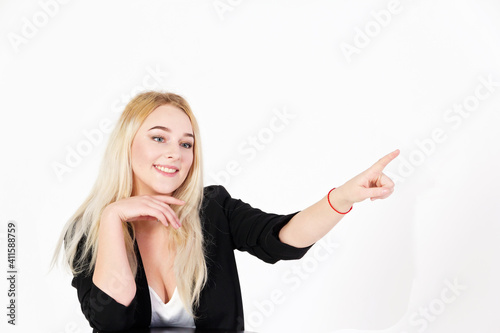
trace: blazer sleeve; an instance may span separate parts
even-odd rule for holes
[[[271,213],[267,213],[244,202],[239,199],[232,198],[226,189],[220,185],[212,185],[205,188],[206,193],[214,198],[218,206],[222,209],[224,216],[227,221],[233,244],[233,248],[241,251],[245,251],[255,256],[268,263],[274,263],[280,260],[289,260],[302,258],[313,245],[302,248],[298,248],[281,242],[278,235],[282,227],[299,211],[286,215],[282,215]]]
[[[93,274],[93,268],[90,272],[87,270],[80,274],[74,275],[71,285],[76,288],[78,297],[81,307],[83,313],[92,328],[94,328],[94,332],[99,331],[118,331],[127,329],[133,327],[135,323],[135,317],[138,296],[137,292],[129,306],[125,306],[117,302],[110,296],[94,284],[92,280]],[[82,240],[79,247],[81,249]],[[88,266],[89,259],[86,261]]]

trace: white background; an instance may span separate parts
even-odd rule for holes
[[[237,253],[244,302],[247,330],[262,332],[498,332],[500,303],[499,236],[499,201],[500,11],[500,2],[492,0],[427,1],[239,1],[235,0],[207,1],[28,1],[0,0],[0,88],[1,100],[0,233],[2,270],[6,276],[7,221],[17,222],[18,277],[17,326],[7,325],[7,278],[0,278],[1,332],[88,332],[92,331],[80,311],[75,289],[70,285],[71,275],[60,268],[48,272],[49,262],[62,226],[84,200],[95,180],[109,132],[101,123],[114,124],[123,108],[133,95],[147,87],[175,92],[187,97],[200,123],[203,141],[206,184],[224,184],[231,195],[269,212],[288,213],[304,209],[397,147],[402,154],[385,169],[397,184],[394,194],[388,200],[357,203],[349,214],[301,260],[268,265],[244,253]],[[286,121],[277,122],[280,131],[270,129],[276,113],[289,114]],[[230,163],[239,165],[231,176],[223,175]],[[251,137],[259,139],[259,151],[251,146]],[[66,172],[57,173],[54,165],[66,165]]]

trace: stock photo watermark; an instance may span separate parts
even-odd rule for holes
[[[65,175],[69,174],[83,162],[84,158],[90,155],[94,149],[102,144],[107,134],[112,132],[114,125],[114,121],[106,116],[100,120],[96,128],[84,129],[81,132],[84,138],[72,145],[65,145],[66,152],[64,158],[56,161],[52,162],[51,166],[53,171],[59,182],[63,181]],[[146,69],[147,74],[143,77],[141,84],[134,87],[126,94],[122,94],[119,99],[115,100],[112,104],[112,108],[111,112],[115,114],[122,112],[125,106],[132,97],[141,92],[147,90],[152,90],[160,88],[167,74],[160,69],[157,64],[154,69],[148,66]]]
[[[268,126],[262,128],[254,134],[247,137],[237,146],[237,152],[242,158],[232,159],[228,161],[223,169],[216,172],[209,172],[210,178],[218,184],[225,186],[229,185],[232,176],[238,176],[243,170],[244,162],[239,161],[243,158],[244,161],[249,162],[255,159],[259,151],[263,151],[266,147],[274,141],[276,135],[284,130],[291,120],[295,119],[297,115],[292,113],[285,107],[280,109],[276,108],[272,110],[273,115],[269,120]]]
[[[113,301],[112,297],[103,292],[99,292],[95,293],[90,293],[82,304],[76,303],[74,309],[72,319],[68,320],[64,325],[59,325],[63,327],[55,331],[59,333],[75,333],[88,332],[90,327],[86,319],[83,315],[81,306],[92,308],[94,316],[101,314],[105,309],[105,307]],[[124,267],[123,270],[119,272],[112,272],[110,277],[111,281],[109,285],[111,293],[118,293],[123,290],[123,288],[127,286],[125,277],[129,275]]]
[[[364,27],[359,29],[358,25],[354,27],[354,36],[351,42],[344,42],[340,43],[340,49],[348,64],[352,62],[352,57],[361,53],[361,51],[370,45],[373,39],[377,37],[392,21],[394,16],[399,14],[402,12],[403,8],[399,0],[392,0],[387,3],[386,9],[372,10],[370,13],[372,19],[365,23]]]
[[[226,13],[231,12],[232,12],[244,1],[242,0],[214,0],[212,4],[214,9],[222,22],[225,18]]]
[[[18,256],[17,247],[17,241],[18,237],[17,232],[17,225],[16,221],[11,220],[7,222],[6,231],[6,235],[7,245],[6,250],[7,268],[6,272],[7,288],[7,314],[7,323],[11,325],[16,325],[16,322],[18,314],[17,293],[18,295],[18,277],[17,254]]]
[[[429,301],[426,305],[420,307],[409,316],[408,323],[411,327],[415,328],[419,333],[425,332],[429,327],[433,323],[445,312],[448,307],[458,299],[467,288],[467,287],[459,282],[457,277],[452,280],[446,279],[444,281],[444,286],[441,290],[438,296]],[[408,333],[408,331],[403,331],[399,333]]]
[[[76,304],[74,308],[72,319],[67,320],[65,323],[60,322],[53,324],[60,327],[52,330],[52,332],[57,333],[83,333],[89,331],[90,327],[83,316],[80,306],[80,304]],[[79,318],[82,318],[83,321],[80,321]]]
[[[464,98],[460,102],[455,103],[444,111],[442,116],[443,122],[450,128],[446,129],[442,126],[432,129],[430,135],[422,139],[416,139],[414,142],[416,147],[407,154],[403,155],[398,158],[399,164],[397,168],[397,173],[387,172],[387,175],[396,183],[403,183],[405,179],[412,175],[419,166],[425,163],[428,158],[434,154],[437,149],[438,145],[448,140],[450,136],[450,132],[458,130],[471,115],[478,110],[482,102],[488,99],[497,91],[500,86],[500,82],[495,80],[491,73],[487,77],[483,76],[478,77],[479,84],[477,84],[473,92]]]
[[[30,18],[22,17],[20,31],[18,32],[11,32],[6,35],[12,47],[16,53],[19,53],[20,47],[29,43],[29,41],[36,37],[40,31],[49,24],[50,20],[54,18],[59,12],[61,5],[65,5],[72,0],[40,0],[38,2],[39,8]]]
[[[266,318],[271,317],[279,305],[284,304],[290,294],[298,290],[309,277],[316,272],[321,263],[326,261],[333,252],[340,247],[340,244],[334,241],[331,233],[316,243],[311,250],[313,255],[307,255],[298,261],[289,269],[285,271],[281,277],[282,287],[273,289],[267,299],[253,302],[255,309],[245,315],[245,324],[249,329],[254,330],[262,326]]]

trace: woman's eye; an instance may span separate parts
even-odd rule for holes
[[[159,143],[162,143],[166,142],[164,137],[160,136],[153,136],[152,139],[153,140]],[[187,142],[181,144],[182,147],[188,149],[192,148],[193,145],[191,143]]]

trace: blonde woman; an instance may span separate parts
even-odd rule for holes
[[[284,215],[266,213],[238,199],[232,198],[223,186],[203,186],[201,145],[198,124],[186,100],[177,94],[151,91],[139,94],[127,105],[111,135],[97,179],[88,197],[65,225],[54,257],[55,263],[60,247],[64,248],[65,259],[73,274],[72,286],[76,288],[82,311],[94,330],[115,331],[133,328],[169,326],[215,329],[244,330],[244,323],[241,293],[233,249],[249,252],[268,263],[301,258],[313,244],[331,230],[350,209],[355,202],[387,198],[393,191],[394,183],[382,172],[385,166],[399,154],[397,150],[385,156],[366,171],[325,195],[320,201],[302,211]]]

